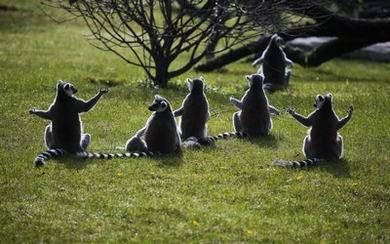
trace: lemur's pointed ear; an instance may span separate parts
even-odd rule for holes
[[[252,85],[252,77],[253,79],[252,75],[246,75],[245,77],[248,83],[248,86],[251,87]]]
[[[187,80],[187,84],[189,91],[191,91],[193,87],[193,80],[189,78]]]
[[[327,96],[332,103],[333,101],[333,95],[330,93],[328,93]]]
[[[57,90],[64,82],[63,80],[58,80],[56,86]]]
[[[204,82],[205,80],[203,76],[200,76],[200,78],[198,78]]]

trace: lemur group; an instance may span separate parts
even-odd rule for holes
[[[48,150],[39,154],[34,161],[37,167],[45,165],[48,159],[66,156],[87,159],[97,158],[101,159],[151,157],[180,153],[181,147],[196,148],[215,144],[218,140],[235,137],[244,139],[248,137],[263,137],[269,135],[272,129],[272,121],[271,114],[279,115],[280,111],[269,104],[267,94],[287,85],[290,77],[290,71],[286,68],[292,64],[281,47],[282,39],[275,34],[271,38],[267,47],[260,58],[253,63],[262,65],[257,73],[245,76],[250,86],[240,100],[230,97],[229,101],[238,111],[233,114],[232,119],[234,131],[211,136],[207,132],[207,124],[210,116],[209,111],[209,106],[204,87],[205,80],[201,77],[187,80],[189,93],[184,99],[181,107],[174,111],[169,101],[161,96],[155,95],[153,102],[148,108],[152,113],[143,128],[127,141],[122,153],[96,153],[88,152],[87,148],[91,140],[90,134],[84,133],[79,113],[88,112],[108,90],[102,89],[93,97],[87,101],[75,97],[77,90],[70,82],[58,81],[56,89],[56,97],[47,111],[31,109],[30,113],[52,122],[45,128],[44,139]],[[350,106],[345,117],[339,119],[333,108],[333,99],[331,94],[315,96],[315,110],[306,117],[301,115],[291,108],[287,109],[288,113],[304,126],[309,127],[308,134],[304,139],[302,151],[306,159],[299,161],[275,160],[273,165],[292,168],[300,168],[315,165],[322,161],[340,159],[343,154],[343,139],[338,132],[351,118],[354,108]],[[177,125],[176,117],[181,117]]]

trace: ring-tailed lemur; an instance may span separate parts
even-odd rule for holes
[[[35,160],[36,165],[40,166],[44,164],[44,161],[54,157],[62,156],[67,153],[74,154],[85,151],[90,141],[90,134],[84,134],[79,114],[80,113],[89,111],[97,102],[103,94],[107,93],[109,90],[100,90],[98,94],[86,102],[74,96],[77,90],[72,84],[60,80],[57,84],[57,93],[53,102],[47,111],[42,110],[32,109],[29,112],[40,117],[52,121],[45,129],[45,143],[49,150],[40,154]]]
[[[92,98],[88,101],[84,101],[73,95],[78,91],[71,83],[65,82],[60,80],[57,84],[57,93],[53,102],[47,111],[32,109],[29,112],[40,117],[52,121],[45,129],[45,143],[49,150],[41,153],[35,158],[34,162],[36,166],[43,166],[47,160],[68,155],[77,157],[78,158],[103,158],[126,157],[130,157],[145,156],[142,154],[129,155],[118,153],[114,154],[102,153],[91,153],[85,151],[91,139],[91,135],[83,133],[83,129],[79,114],[90,110],[98,101],[102,95],[108,92],[108,90],[102,89]]]
[[[132,152],[136,151],[137,152],[166,154],[171,153],[180,152],[180,145],[181,141],[177,130],[177,126],[171,106],[168,100],[158,95],[156,95],[152,105],[148,109],[154,112],[147,121],[145,126],[140,130],[132,138],[128,140],[125,147],[127,151]]]
[[[323,96],[317,95],[315,99],[315,104],[316,110],[311,113],[307,118],[295,112],[294,108],[287,111],[299,122],[305,126],[311,127],[308,131],[308,135],[305,137],[302,150],[307,159],[302,161],[295,161],[277,160],[273,163],[278,166],[289,167],[296,167],[300,168],[317,164],[323,160],[335,160],[340,159],[343,155],[343,137],[337,132],[351,119],[353,111],[353,106],[350,106],[345,117],[339,120],[333,108],[333,99],[331,94]]]
[[[264,82],[264,89],[272,92],[287,86],[290,78],[291,73],[290,69],[286,71],[286,65],[291,66],[293,65],[292,61],[287,58],[286,55],[281,46],[283,45],[283,39],[276,34],[274,34],[271,38],[268,45],[264,51],[263,50],[262,56],[253,62],[252,65],[261,64],[261,66],[258,71],[258,73],[262,73],[265,77]]]
[[[236,131],[244,134],[248,136],[263,136],[268,135],[272,127],[272,122],[270,114],[271,112],[279,115],[279,111],[273,106],[269,105],[267,97],[264,91],[262,86],[264,78],[261,74],[254,74],[252,75],[247,75],[246,78],[249,82],[249,89],[245,93],[241,100],[241,101],[231,97],[230,100],[231,103],[240,110],[233,114],[233,125]]]
[[[174,111],[175,117],[181,116],[179,124],[180,132],[181,138],[185,147],[198,147],[205,144],[208,145],[214,141],[208,139],[207,134],[207,122],[210,116],[209,110],[209,106],[208,101],[204,92],[204,79],[205,78],[201,77],[193,80],[188,78],[187,82],[190,93],[186,96],[180,108]]]

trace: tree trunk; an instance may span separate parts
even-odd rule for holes
[[[166,88],[168,84],[169,78],[170,80],[168,69],[169,71],[169,63],[162,60],[160,61],[156,62],[156,69],[155,76],[153,79],[154,85],[158,86],[162,88]]]
[[[367,46],[376,43],[375,41],[366,40],[346,39],[340,38],[323,44],[312,51],[307,53],[299,49],[293,48],[288,45],[285,49],[286,55],[295,63],[297,63],[305,67],[316,67],[332,59],[353,51]]]

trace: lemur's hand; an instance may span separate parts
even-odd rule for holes
[[[36,109],[34,108],[33,108],[29,110],[30,115],[31,114],[35,114],[36,113]]]
[[[102,95],[103,95],[109,92],[109,89],[105,88],[101,88],[99,91],[99,94]]]
[[[287,111],[287,113],[291,114],[291,115],[295,113],[295,109],[293,108],[288,108]]]
[[[289,108],[288,107],[287,112],[292,115],[296,113],[295,110],[295,108]]]
[[[354,109],[352,105],[348,108],[347,112],[348,114],[348,116],[352,116],[353,112]]]

